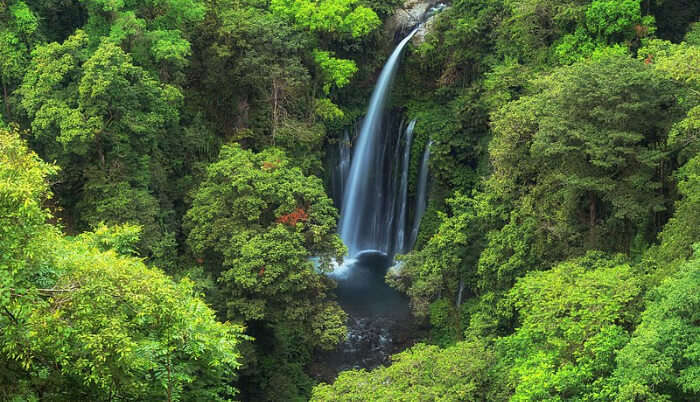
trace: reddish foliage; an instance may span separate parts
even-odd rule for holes
[[[282,223],[294,227],[300,221],[304,221],[308,220],[308,215],[303,208],[297,208],[292,212],[288,214],[280,216],[277,220],[278,223]]]
[[[276,160],[275,162],[269,161],[264,161],[263,164],[262,169],[267,170],[279,168],[280,160]]]
[[[647,35],[649,29],[645,26],[637,24],[637,25],[634,26],[634,29],[636,33],[637,37],[643,37]]]

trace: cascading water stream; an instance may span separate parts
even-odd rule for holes
[[[421,164],[416,195],[416,203],[415,214],[409,247],[413,247],[417,238],[421,219],[426,209],[427,197],[427,188],[429,164],[430,148],[432,143],[430,140],[426,145]]]
[[[416,32],[416,28],[400,42],[387,61],[379,77],[370,101],[367,114],[362,124],[359,136],[353,150],[353,155],[350,169],[343,193],[343,200],[341,205],[340,234],[349,251],[349,256],[355,256],[362,250],[376,250],[386,253],[390,252],[391,244],[390,237],[385,235],[387,228],[383,227],[385,223],[385,196],[382,184],[385,175],[383,158],[386,142],[382,144],[381,133],[385,106],[403,49]]]
[[[406,135],[406,140],[404,145],[404,149],[401,172],[401,179],[398,197],[400,201],[399,209],[397,213],[398,217],[396,232],[395,250],[400,253],[405,252],[406,227],[408,180],[408,170],[410,159],[410,152],[412,141],[413,132],[416,122],[415,118],[408,125],[405,131]]]

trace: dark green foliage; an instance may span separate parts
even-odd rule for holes
[[[331,258],[343,255],[344,247],[335,233],[337,214],[331,200],[326,196],[320,178],[305,176],[299,168],[290,166],[289,159],[279,150],[271,147],[257,154],[234,145],[223,146],[219,160],[207,167],[207,176],[194,195],[193,204],[186,217],[186,227],[189,231],[187,242],[220,284],[220,299],[215,301],[221,313],[229,319],[257,322],[250,333],[257,338],[271,338],[272,348],[258,350],[259,367],[250,374],[261,389],[253,398],[272,399],[295,399],[289,395],[308,394],[309,389],[297,391],[286,385],[279,390],[277,382],[294,382],[293,377],[305,376],[299,368],[308,361],[314,348],[331,349],[346,336],[345,313],[327,295],[333,284],[323,273],[328,267]],[[321,257],[320,266],[315,268],[310,256]],[[297,348],[301,353],[285,354],[285,348]]]
[[[45,157],[58,160],[65,168],[63,181],[70,187],[79,189],[79,195],[63,194],[58,195],[72,198],[74,211],[83,227],[95,226],[102,221],[112,224],[130,222],[144,226],[144,234],[141,249],[150,256],[168,236],[159,224],[162,212],[154,191],[158,188],[159,153],[166,134],[178,121],[181,95],[175,88],[161,84],[147,72],[132,63],[132,58],[120,48],[105,41],[92,53],[87,48],[88,38],[85,32],[79,31],[60,45],[55,43],[41,46],[34,52],[30,71],[25,75],[23,84],[19,91],[22,97],[22,105],[30,118],[36,143]]]
[[[433,197],[442,197],[446,188],[473,194],[454,197],[439,229],[387,276],[392,284],[409,295],[415,312],[430,319],[433,342],[448,346],[463,337],[493,341],[497,361],[488,372],[493,400],[696,400],[693,376],[699,365],[693,359],[692,335],[658,335],[655,351],[635,350],[622,359],[621,350],[649,345],[648,341],[634,340],[645,292],[683,269],[697,239],[696,161],[698,149],[698,52],[695,30],[689,28],[687,43],[676,44],[654,39],[656,17],[664,36],[687,28],[671,28],[658,2],[620,1],[533,1],[456,2],[434,21],[434,32],[410,57],[421,57],[419,62],[409,60],[406,75],[413,80],[414,94],[401,86],[401,101],[435,142],[431,166],[435,180]],[[387,376],[384,368],[365,374],[355,372],[341,376],[336,385],[316,388],[327,399],[361,400],[364,396],[359,386]],[[409,373],[406,384],[421,384],[420,373]],[[488,170],[478,147],[488,143]],[[657,323],[641,329],[657,337]],[[418,399],[440,399],[420,390]],[[590,250],[630,255],[610,257]],[[658,297],[671,291],[662,286]],[[455,205],[470,205],[465,210],[455,209]],[[443,355],[426,357],[440,362]],[[677,293],[678,300],[694,301]],[[650,356],[646,361],[631,354]],[[670,13],[680,3],[671,2]],[[559,63],[573,65],[557,69]]]
[[[533,243],[546,247],[534,250],[544,260],[562,257],[551,254],[553,250],[563,251],[564,255],[574,254],[585,247],[616,251],[627,251],[632,238],[638,233],[659,228],[650,226],[668,205],[664,198],[663,183],[666,178],[659,176],[659,170],[668,165],[669,151],[665,144],[672,122],[680,115],[673,96],[674,84],[640,62],[621,56],[610,55],[603,58],[560,69],[536,82],[535,94],[520,99],[505,106],[494,115],[494,137],[489,148],[494,169],[489,181],[489,190],[494,191],[506,200],[513,200],[521,211],[535,219]]]
[[[428,339],[393,357],[391,366],[342,373],[332,385],[315,385],[316,352],[334,348],[346,335],[346,315],[332,297],[333,282],[324,274],[345,249],[336,234],[337,213],[322,184],[329,145],[363,114],[376,77],[399,35],[380,26],[405,3],[400,0],[154,0],[149,2],[92,0],[0,0],[0,399],[13,401],[138,400],[487,400],[699,400],[698,245],[700,241],[700,2],[689,0],[456,0],[429,21],[426,35],[407,47],[390,103],[396,119],[417,119],[409,171],[409,199],[413,199],[423,151],[431,141],[430,198],[414,250],[389,272],[388,281],[409,296],[416,319],[431,327]]]

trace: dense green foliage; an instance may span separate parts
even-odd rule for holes
[[[667,12],[649,13],[650,7],[639,1],[456,1],[434,21],[432,34],[411,54],[398,99],[419,122],[416,131],[434,140],[433,222],[422,227],[423,247],[403,257],[402,265],[387,274],[388,282],[408,295],[417,318],[425,318],[433,328],[429,341],[444,348],[427,350],[423,344],[396,356],[391,366],[368,372],[345,371],[333,384],[316,387],[314,400],[365,400],[379,394],[382,400],[690,400],[698,399],[697,327],[694,296],[700,289],[692,277],[697,274],[693,246],[699,242],[698,158],[698,25],[684,25],[685,42],[669,24]],[[668,10],[681,8],[681,2],[665,1]],[[659,38],[676,38],[676,44]]]
[[[388,367],[342,372],[333,384],[320,384],[311,375],[314,358],[347,337],[346,314],[334,299],[334,282],[325,274],[346,249],[336,234],[338,214],[324,186],[333,147],[362,114],[379,71],[396,38],[412,27],[386,24],[393,14],[404,15],[401,0],[156,0],[147,2],[90,0],[2,0],[0,10],[0,399],[13,401],[136,400],[588,400],[700,400],[700,39],[700,2],[689,0],[455,0],[430,19],[424,36],[409,45],[389,103],[397,120],[417,119],[409,169],[409,197],[414,197],[423,148],[432,140],[430,200],[414,250],[389,272],[386,281],[409,297],[414,317],[430,327],[430,336],[395,356]]]
[[[0,191],[2,226],[0,249],[3,284],[0,295],[2,310],[0,317],[2,348],[0,394],[4,400],[103,400],[110,399],[227,400],[237,392],[230,382],[240,364],[238,345],[242,338],[242,327],[215,321],[214,313],[196,294],[193,281],[185,280],[176,283],[157,268],[148,267],[139,259],[126,255],[138,240],[138,230],[131,227],[102,228],[94,233],[84,233],[75,238],[62,237],[56,227],[44,222],[51,214],[42,207],[43,199],[49,195],[46,177],[56,173],[55,167],[45,164],[26,148],[16,132],[1,130],[0,135]]]

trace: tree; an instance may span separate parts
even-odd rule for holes
[[[41,205],[48,194],[46,176],[55,173],[55,168],[40,161],[12,131],[0,130],[0,217],[2,224],[0,243],[0,271],[2,279],[0,290],[0,398],[8,400],[105,400],[109,399],[168,400],[228,400],[237,391],[229,385],[239,365],[238,343],[242,338],[242,326],[216,322],[212,310],[195,294],[193,282],[184,279],[177,284],[157,269],[146,267],[140,259],[123,255],[139,240],[132,227],[118,228],[112,232],[104,227],[97,233],[85,233],[76,238],[63,238],[53,226],[44,222],[52,216]],[[109,248],[112,244],[120,246],[121,255]]]
[[[206,177],[194,194],[192,206],[185,216],[185,227],[188,232],[187,241],[192,250],[218,282],[219,298],[215,301],[221,314],[230,319],[248,322],[251,326],[251,334],[257,339],[255,356],[249,356],[250,363],[245,380],[256,384],[250,391],[249,398],[274,400],[302,398],[305,381],[291,379],[307,377],[300,369],[308,363],[315,348],[331,349],[346,336],[345,312],[328,296],[334,282],[323,273],[329,269],[331,257],[340,258],[346,251],[336,233],[337,212],[324,190],[321,180],[313,176],[304,176],[299,168],[293,167],[282,151],[271,147],[257,154],[235,144],[223,146],[218,160],[207,168]],[[320,265],[315,267],[310,256],[320,256]],[[275,387],[280,382],[291,387]]]
[[[512,362],[510,383],[514,385],[512,400],[573,399],[590,399],[600,394],[606,383],[606,378],[615,368],[615,352],[625,345],[629,338],[628,329],[635,323],[639,309],[639,300],[642,289],[640,278],[630,266],[622,263],[621,258],[610,258],[600,253],[592,252],[583,257],[559,264],[548,271],[530,273],[519,281],[509,293],[508,298],[518,312],[520,326],[513,335],[500,339],[497,346],[504,351],[503,362]]]
[[[500,53],[519,62],[536,64],[540,65],[545,64],[550,51],[549,47],[558,39],[568,33],[569,29],[583,19],[589,0],[567,0],[504,0],[505,15],[503,16],[504,22],[495,27],[498,34],[497,46]]]
[[[42,161],[33,153],[29,152],[25,144],[20,140],[18,132],[0,128],[0,212],[0,302],[6,315],[8,305],[11,301],[13,291],[22,293],[32,286],[32,280],[37,278],[41,260],[46,257],[43,242],[52,239],[55,234],[44,224],[49,215],[42,202],[51,196],[46,180],[57,172],[57,168]]]
[[[402,262],[398,269],[388,271],[387,280],[390,284],[408,295],[411,299],[411,305],[414,312],[418,317],[424,317],[428,315],[430,304],[439,298],[447,304],[447,322],[434,327],[447,326],[442,329],[454,333],[454,338],[460,339],[462,333],[459,310],[463,301],[474,296],[477,287],[476,264],[482,246],[479,235],[479,219],[477,215],[476,201],[458,193],[455,197],[447,201],[451,209],[451,216],[440,213],[441,224],[436,234],[432,236],[424,248],[408,255]],[[431,314],[431,318],[436,325],[436,314]]]
[[[320,180],[314,177],[305,177],[298,168],[291,167],[282,151],[271,148],[259,154],[244,150],[235,144],[223,147],[218,161],[208,167],[206,179],[195,193],[192,207],[186,215],[186,226],[189,232],[188,241],[196,255],[204,257],[213,269],[221,270],[219,280],[227,291],[226,309],[229,317],[276,322],[294,320],[312,323],[315,315],[325,309],[329,280],[314,268],[308,258],[313,255],[323,257],[322,270],[328,266],[331,256],[341,256],[344,250],[335,232],[336,211],[324,191]],[[319,345],[331,348],[343,334],[342,330],[324,342],[324,336],[316,339]]]
[[[366,35],[379,26],[380,21],[377,15],[370,9],[361,5],[357,5],[358,0],[342,0],[338,1],[326,0],[317,1],[303,0],[299,1],[281,0],[272,0],[270,7],[272,12],[291,19],[300,26],[313,32],[319,32],[328,33],[339,38],[347,37],[358,38]]]
[[[658,261],[665,265],[668,261],[688,258],[691,254],[693,245],[700,236],[700,217],[698,213],[700,205],[700,194],[698,194],[698,176],[700,169],[698,153],[700,145],[700,70],[696,67],[700,61],[700,47],[686,43],[676,44],[654,39],[639,51],[639,58],[650,64],[657,71],[678,83],[682,87],[678,94],[679,102],[688,112],[682,119],[675,122],[670,132],[667,143],[672,155],[681,167],[674,172],[680,199],[676,201],[674,214],[665,225],[663,232],[659,234],[660,241]]]
[[[457,400],[494,400],[502,398],[492,386],[491,370],[496,360],[496,355],[488,345],[480,341],[459,342],[453,346],[443,349],[433,345],[419,344],[394,356],[392,364],[387,367],[382,367],[369,372],[362,370],[350,370],[342,372],[333,384],[320,384],[314,388],[311,401],[325,401],[398,400],[444,401]]]
[[[568,64],[590,57],[596,50],[607,46],[622,45],[626,48],[637,49],[641,39],[654,34],[655,28],[655,21],[653,16],[642,16],[641,0],[594,0],[585,12],[585,18],[578,25],[574,33],[563,36],[558,45],[554,48],[554,52],[561,64]]]
[[[668,204],[664,194],[669,168],[669,151],[666,142],[672,124],[683,112],[675,103],[676,85],[643,63],[613,53],[598,59],[583,62],[556,70],[553,74],[537,79],[535,92],[503,107],[493,115],[494,137],[490,145],[493,173],[487,183],[489,190],[512,207],[524,212],[535,220],[533,244],[538,245],[532,250],[539,261],[553,261],[592,248],[627,252],[633,238],[638,235],[650,240],[659,228]]]
[[[62,44],[52,43],[37,48],[33,55],[30,71],[25,75],[23,85],[18,91],[22,98],[22,105],[31,120],[32,132],[41,155],[48,159],[57,160],[64,169],[59,196],[70,201],[62,203],[75,208],[73,212],[82,228],[96,225],[101,221],[112,224],[129,222],[141,224],[145,228],[141,250],[149,256],[168,238],[158,221],[162,219],[159,202],[155,196],[165,181],[162,171],[165,158],[161,153],[167,132],[179,121],[179,107],[182,100],[180,93],[170,85],[162,85],[146,71],[132,63],[132,58],[116,45],[104,41],[93,53],[88,50],[88,37],[84,31],[78,31]],[[135,200],[140,208],[132,208],[128,204]]]
[[[88,34],[92,49],[105,40],[122,47],[126,52],[130,53],[138,65],[157,74],[161,81],[181,84],[184,77],[182,70],[187,66],[190,53],[189,27],[203,20],[205,13],[205,6],[201,0],[162,0],[147,2],[115,2],[103,0],[88,0],[83,2],[87,11],[87,22],[84,29]]]

